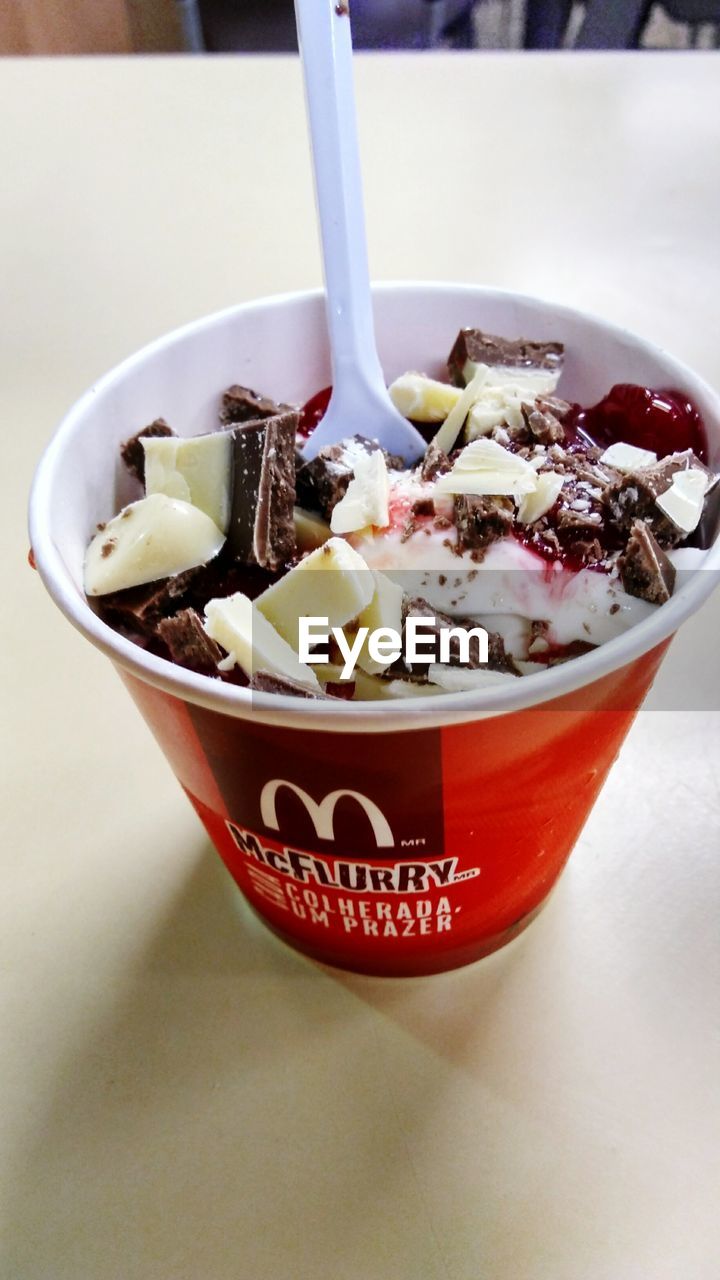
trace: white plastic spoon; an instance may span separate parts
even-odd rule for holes
[[[303,71],[312,148],[325,277],[327,318],[331,351],[333,388],[328,410],[302,451],[309,460],[324,446],[357,433],[378,440],[386,450],[412,462],[422,456],[426,446],[422,436],[395,409],[386,390],[375,341],[370,290],[352,76],[352,44],[347,4],[328,0],[294,0]]]

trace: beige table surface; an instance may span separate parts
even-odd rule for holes
[[[0,1276],[9,1280],[712,1280],[719,1275],[718,1187],[718,912],[719,716],[708,711],[650,710],[640,716],[551,905],[518,943],[478,966],[432,979],[384,982],[327,971],[286,950],[240,911],[227,876],[110,667],[62,619],[25,563],[24,504],[33,466],[58,417],[96,375],[163,330],[238,300],[320,282],[299,69],[293,60],[115,60],[0,63],[2,458],[5,567],[12,585],[3,619],[6,715],[0,949],[2,1013]],[[720,384],[717,312],[720,289],[720,56],[679,55],[366,57],[357,64],[372,266],[376,278],[441,278],[498,284],[585,306],[657,339]],[[654,705],[666,708],[672,681],[702,679],[695,706],[717,706],[718,597],[678,638]]]

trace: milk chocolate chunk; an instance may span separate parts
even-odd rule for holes
[[[232,469],[232,501],[228,537],[229,550],[240,563],[276,570],[295,554],[296,542],[293,510],[295,502],[295,440],[299,415],[293,411],[242,424],[233,430]]]
[[[556,529],[567,531],[576,530],[585,535],[601,531],[603,527],[601,514],[593,509],[593,502],[590,498],[583,496],[572,496],[579,491],[575,490],[570,491],[560,499],[555,516]]]
[[[593,447],[581,453],[571,453],[556,443],[548,448],[548,462],[554,473],[563,477],[564,482],[559,492],[554,520],[557,528],[564,531],[577,531],[582,537],[592,537],[603,534],[607,515],[606,499],[611,486],[619,479],[618,473],[612,468],[599,463],[600,450]]]
[[[470,552],[473,559],[481,559],[486,548],[493,542],[507,535],[512,527],[514,515],[514,503],[510,497],[481,496],[461,494],[454,498],[455,521],[459,548]]]
[[[359,436],[355,436],[321,448],[313,460],[304,464],[297,472],[297,491],[299,504],[309,509],[318,511],[329,522],[334,508],[345,495],[354,473],[354,460],[360,454],[368,454],[382,451],[379,443]],[[397,460],[387,459],[390,465]]]
[[[495,367],[529,370],[542,370],[558,373],[563,362],[564,348],[562,343],[540,343],[524,339],[510,340],[472,328],[465,328],[460,331],[448,358],[448,368],[451,380],[457,386],[465,386],[464,370],[468,361],[476,364],[480,363]]]
[[[421,467],[421,478],[425,481],[434,481],[439,475],[451,471],[452,464],[446,453],[435,442],[431,441],[424,456]]]
[[[720,532],[720,484],[716,483],[710,487],[706,493],[703,513],[698,526],[693,536],[693,545],[705,550],[711,546]]]
[[[548,409],[538,407],[537,400],[534,409],[527,405],[522,405],[522,415],[528,430],[534,442],[545,445],[562,442],[565,437],[564,429],[559,419]]]
[[[128,589],[122,590],[97,598],[98,613],[110,625],[131,633],[138,633],[146,639],[154,637],[159,622],[185,605],[192,594],[198,579],[203,575],[204,569],[200,566],[171,577]]]
[[[551,395],[541,395],[535,398],[535,408],[541,412],[549,413],[562,423],[568,416],[571,412],[573,407],[571,403],[559,397]]]
[[[629,534],[636,520],[642,520],[648,527],[661,547],[671,548],[678,545],[687,535],[657,505],[657,499],[671,487],[673,476],[680,471],[695,469],[710,474],[708,470],[690,449],[664,457],[652,466],[644,467],[634,472],[622,474],[609,486],[604,497],[605,512],[608,523],[620,533]]]
[[[490,438],[506,447],[510,447],[521,456],[530,456],[530,448],[534,443],[533,437],[524,419],[521,423],[514,425],[503,424],[494,428],[490,434]]]
[[[251,691],[284,695],[308,699],[321,699],[325,697],[323,693],[312,690],[287,677],[263,670],[258,670],[252,676],[249,683]]]
[[[596,564],[606,558],[606,553],[600,542],[597,538],[581,538],[574,539],[568,543],[567,550],[579,559],[589,564]]]
[[[220,415],[220,422],[225,426],[275,416],[292,411],[291,406],[277,403],[272,399],[258,394],[252,389],[238,385],[233,385],[225,391],[222,397]]]
[[[469,617],[452,617],[437,610],[422,597],[406,599],[403,611],[403,628],[409,617],[432,619],[432,624],[422,629],[423,643],[422,647],[436,664],[440,660],[440,632],[448,628],[459,628],[470,631],[480,625],[477,620]],[[511,657],[507,654],[502,637],[497,633],[488,631],[488,663],[480,663],[479,637],[471,637],[468,651],[469,661],[461,664],[460,639],[456,636],[450,637],[450,665],[499,671],[515,675],[519,674]],[[413,678],[427,678],[428,662],[404,665],[401,659],[405,672]],[[395,665],[390,671],[394,675],[401,675],[402,671]],[[433,641],[433,648],[424,640]],[[406,642],[403,637],[403,650]]]
[[[143,438],[154,437],[164,437],[175,436],[174,432],[164,419],[158,418],[124,443],[121,447],[121,458],[128,469],[143,485],[145,478],[145,453],[142,443]]]
[[[628,594],[656,604],[665,603],[672,595],[677,571],[643,520],[635,520],[624,554],[617,560],[623,587]]]
[[[186,608],[170,617],[162,619],[157,626],[157,632],[167,647],[173,662],[199,673],[213,675],[217,674],[217,664],[223,659],[223,652],[205,631],[200,616],[191,608]]]

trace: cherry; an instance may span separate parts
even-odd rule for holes
[[[707,462],[707,446],[702,420],[697,410],[684,393],[666,389],[658,390],[631,384],[616,384],[604,398],[594,406],[584,409],[576,405],[572,414],[564,423],[568,445],[595,444],[603,449],[618,441],[651,450],[659,457],[690,448],[702,461]]]
[[[327,387],[316,393],[311,399],[307,401],[302,410],[297,434],[306,441],[323,417],[327,409],[331,397],[332,387]]]

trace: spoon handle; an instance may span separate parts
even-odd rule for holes
[[[344,396],[369,385],[384,386],[376,349],[369,279],[360,164],[353,87],[351,31],[347,4],[328,0],[295,0],[296,19],[304,74],[308,117],[312,141],[316,195],[322,240],[329,334],[332,355],[334,387]]]

